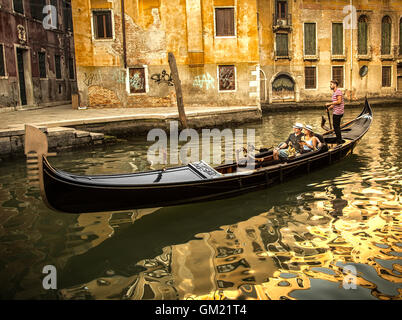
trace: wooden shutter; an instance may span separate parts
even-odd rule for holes
[[[4,53],[3,46],[4,45],[0,44],[0,76],[5,76],[5,65],[4,61],[5,61],[4,57]]]
[[[109,11],[104,11],[102,12],[94,12],[95,26],[96,34],[96,38],[112,38],[112,29],[111,12]]]
[[[129,71],[129,79],[130,93],[144,93],[146,92],[145,79],[145,69],[143,68],[130,68]]]
[[[381,50],[381,54],[386,55],[391,54],[391,21],[389,17],[384,17],[382,21],[382,27]]]
[[[402,17],[399,24],[399,30],[400,28],[399,35],[399,55],[402,55]]]
[[[389,66],[384,66],[382,69],[382,87],[391,87],[391,67]]]
[[[332,77],[333,79],[338,81],[340,89],[344,87],[344,79],[343,70],[343,66],[334,66],[333,69],[333,75]]]
[[[305,55],[316,55],[316,24],[314,23],[305,23],[304,26],[304,37]]]
[[[341,23],[333,23],[332,26],[332,54],[335,55],[343,55],[343,24]]]
[[[276,10],[277,18],[282,19],[286,19],[287,13],[287,1],[279,1],[277,0]]]
[[[279,56],[288,56],[288,34],[286,33],[277,33],[276,36],[276,55]]]
[[[368,30],[367,21],[365,17],[361,17],[360,19],[359,17],[358,28],[358,54],[362,55],[366,55],[368,52],[367,48],[368,36]]]
[[[234,36],[235,34],[234,17],[234,8],[215,8],[216,33],[216,36]]]
[[[223,66],[219,66],[219,90],[223,91],[226,90],[234,90],[236,89],[235,80],[235,66],[233,65],[227,65]]]
[[[305,67],[305,88],[308,89],[315,89],[316,87],[316,67]]]

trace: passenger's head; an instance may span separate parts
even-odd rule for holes
[[[308,136],[310,136],[314,135],[313,129],[311,125],[305,125],[303,129],[303,133]]]
[[[301,133],[303,128],[303,125],[300,123],[295,123],[295,125],[293,127],[294,133],[298,134],[297,135]]]

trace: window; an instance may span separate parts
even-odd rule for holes
[[[113,38],[112,30],[112,26],[111,11],[93,11],[94,27],[94,34],[96,39],[108,39]]]
[[[129,90],[130,94],[143,93],[147,92],[146,91],[145,72],[145,68],[143,67],[139,67],[137,68],[129,68]]]
[[[74,79],[74,62],[73,58],[69,58],[69,77],[70,79]]]
[[[317,84],[316,77],[316,67],[305,67],[305,89],[316,89],[316,82]]]
[[[391,87],[391,66],[383,66],[382,69],[382,87]]]
[[[61,77],[61,68],[60,55],[55,55],[55,63],[56,75],[56,79],[61,79],[62,75]]]
[[[276,56],[282,56],[286,57],[289,55],[288,48],[288,34],[286,33],[276,33]]]
[[[39,72],[40,78],[46,78],[46,53],[44,52],[38,52],[38,58]]]
[[[234,8],[215,8],[215,32],[216,36],[235,36],[235,13]]]
[[[391,25],[391,20],[389,16],[385,16],[382,21],[381,30],[381,36],[382,34],[381,41],[381,54],[383,55],[387,55],[391,54],[391,30],[392,32]]]
[[[14,11],[19,13],[24,14],[23,1],[24,0],[13,0],[13,9]]]
[[[218,68],[218,72],[219,72],[218,76],[219,80],[219,91],[232,91],[236,90],[236,85],[235,66],[233,65],[220,65]]]
[[[64,10],[64,22],[65,30],[67,31],[71,31],[73,30],[72,15],[71,8],[71,4],[63,1],[64,5],[63,12]]]
[[[1,43],[0,45],[0,76],[5,76],[6,74],[5,65],[4,48],[4,47]]]
[[[333,80],[337,80],[339,84],[339,87],[342,88],[344,87],[344,71],[343,66],[333,66],[332,69],[332,78]]]
[[[368,21],[366,16],[360,16],[358,20],[358,54],[361,55],[367,55],[368,53],[368,25],[367,21]]]
[[[402,55],[402,17],[399,24],[399,30],[400,28],[399,33],[399,55]]]
[[[343,23],[333,23],[332,26],[332,54],[335,55],[343,55]]]
[[[316,23],[305,23],[304,26],[304,54],[307,55],[316,55]]]
[[[42,12],[44,7],[47,5],[46,0],[31,0],[30,2],[30,6],[31,14],[32,18],[42,21],[44,17],[43,12]]]
[[[280,19],[286,19],[287,15],[287,1],[278,1],[280,0],[276,1],[276,10],[277,18]]]

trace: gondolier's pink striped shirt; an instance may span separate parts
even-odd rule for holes
[[[333,112],[333,114],[340,115],[342,115],[344,112],[344,100],[343,95],[340,89],[338,89],[333,93],[332,97],[332,101],[333,103],[337,102],[337,97],[340,96],[341,96],[341,104],[339,105],[334,105]]]

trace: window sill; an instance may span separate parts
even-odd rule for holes
[[[370,61],[372,60],[372,56],[368,54],[366,55],[359,55],[358,53],[357,60],[360,61],[364,61],[362,60]]]
[[[233,93],[237,92],[237,90],[218,90],[218,93]]]
[[[305,55],[304,57],[304,61],[318,61],[319,59],[318,55]]]
[[[275,61],[280,60],[291,60],[291,56],[275,56]]]
[[[394,56],[390,54],[388,55],[381,55],[380,59],[382,60],[380,61],[392,61],[394,60]]]
[[[230,36],[219,36],[215,35],[215,38],[218,39],[236,39],[237,37],[236,35]]]
[[[331,60],[334,61],[344,61],[346,60],[346,56],[344,55],[331,55]]]

